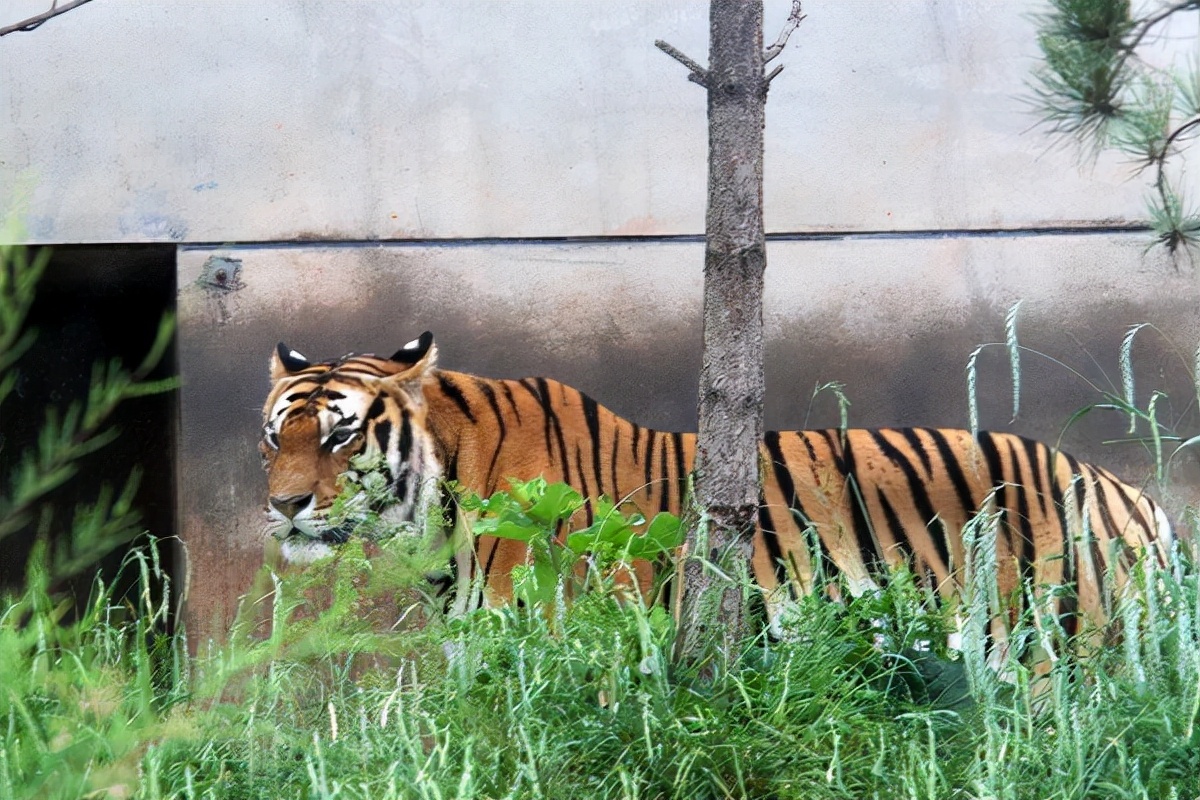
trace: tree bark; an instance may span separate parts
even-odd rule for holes
[[[699,431],[694,476],[694,502],[683,565],[676,655],[685,661],[716,666],[734,661],[747,632],[746,603],[750,588],[748,573],[760,491],[759,446],[763,432],[762,292],[766,261],[762,203],[763,137],[767,83],[764,79],[763,12],[761,0],[712,0],[710,7],[710,66],[701,78],[708,95],[709,157],[703,321],[703,359],[699,397]]]

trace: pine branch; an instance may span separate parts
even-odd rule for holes
[[[1174,254],[1182,247],[1200,244],[1200,218],[1184,211],[1184,202],[1169,184],[1166,173],[1167,161],[1180,154],[1179,144],[1200,126],[1200,76],[1192,75],[1190,83],[1143,60],[1137,50],[1148,43],[1151,32],[1178,12],[1200,10],[1200,0],[1177,1],[1139,18],[1132,17],[1130,0],[1051,0],[1052,10],[1039,18],[1038,40],[1045,60],[1032,78],[1033,105],[1052,134],[1071,137],[1095,151],[1112,148],[1134,155],[1140,172],[1152,168],[1154,176],[1149,212],[1158,242]],[[1184,115],[1183,121],[1171,120],[1176,113]]]

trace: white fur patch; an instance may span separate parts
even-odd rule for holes
[[[1164,551],[1169,552],[1174,542],[1174,534],[1171,523],[1167,516],[1161,507],[1155,506],[1155,523],[1157,536],[1161,540]]]
[[[420,344],[420,340],[418,338],[417,340],[413,340],[403,346],[402,349],[407,350],[414,350],[418,348]]]
[[[294,537],[290,537],[281,544],[281,554],[286,562],[297,565],[306,565],[311,564],[321,559],[330,557],[334,555],[334,550],[330,545],[324,542],[298,539]]]
[[[307,362],[308,360],[304,355],[293,349],[288,352],[291,358]]]

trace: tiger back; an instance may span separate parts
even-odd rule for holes
[[[1010,434],[931,428],[770,431],[760,447],[763,485],[750,569],[773,618],[783,604],[813,590],[816,574],[839,578],[855,594],[877,587],[890,568],[906,565],[944,597],[959,590],[966,560],[961,529],[985,506],[997,516],[997,587],[1002,597],[1017,597],[1024,586],[1065,585],[1076,591],[1054,596],[1055,610],[1070,634],[1084,618],[1102,626],[1107,620],[1106,582],[1123,586],[1142,553],[1165,566],[1173,534],[1164,512],[1147,494],[1106,471],[1035,441]],[[322,523],[336,493],[334,479],[355,452],[382,452],[396,499],[393,514],[410,519],[437,494],[430,487],[446,478],[484,497],[508,486],[508,479],[564,481],[589,499],[602,495],[634,503],[641,511],[680,513],[695,451],[695,434],[655,431],[622,418],[579,391],[549,378],[494,379],[437,368],[432,334],[426,333],[389,358],[355,355],[315,364],[281,344],[272,357],[273,387],[264,409],[263,455],[270,485],[269,511],[276,536],[326,550],[348,534]],[[460,593],[476,578],[483,582],[486,603],[499,604],[512,598],[511,569],[528,558],[523,542],[469,535],[470,519],[456,517],[459,541],[475,544],[457,551]],[[583,525],[593,522],[590,502],[579,512]],[[650,578],[644,569],[638,573],[644,588]]]

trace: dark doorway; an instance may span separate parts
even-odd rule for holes
[[[0,474],[5,495],[9,494],[11,477],[24,454],[36,446],[48,407],[64,412],[71,402],[86,399],[94,365],[116,358],[131,369],[139,364],[150,348],[164,312],[174,308],[176,294],[175,249],[174,245],[56,245],[25,326],[36,331],[35,343],[16,364],[18,381],[0,411]],[[80,461],[78,474],[49,496],[50,515],[48,523],[41,516],[0,543],[0,585],[11,589],[21,584],[31,548],[41,527],[52,541],[63,542],[76,506],[94,501],[104,483],[119,491],[136,465],[143,469],[135,505],[141,516],[141,526],[159,538],[172,540],[159,550],[174,575],[174,457],[177,423],[177,392],[126,400],[110,420],[121,431],[115,440]],[[111,583],[126,552],[118,549],[59,588],[72,592],[78,605],[86,601],[97,568]],[[174,345],[152,375],[153,379],[176,374]]]

